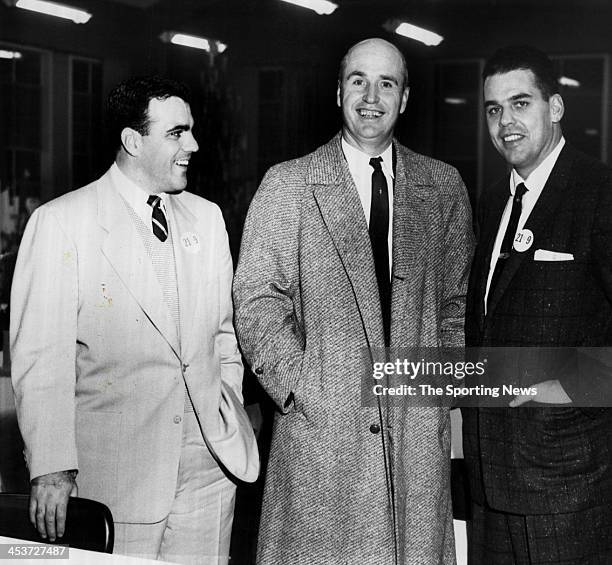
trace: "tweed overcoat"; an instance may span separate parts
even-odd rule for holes
[[[272,167],[265,177],[249,208],[234,285],[236,328],[242,350],[263,385],[277,405],[258,541],[258,564],[451,564],[455,562],[449,483],[450,422],[447,408],[393,408],[384,417],[391,425],[381,433],[377,408],[362,407],[360,390],[364,372],[359,359],[368,346],[384,346],[383,328],[377,284],[366,218],[337,136],[310,155]],[[396,169],[394,188],[391,345],[462,345],[465,295],[473,244],[470,207],[463,182],[453,167],[412,152],[395,141]],[[393,474],[394,505],[390,501],[388,470]],[[386,465],[383,438],[392,455]]]

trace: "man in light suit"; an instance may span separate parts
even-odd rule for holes
[[[509,378],[538,389],[536,401],[525,405],[532,397],[518,395],[507,408],[464,409],[464,452],[470,480],[473,518],[468,527],[469,560],[472,565],[569,563],[594,564],[612,563],[612,410],[589,407],[589,398],[599,400],[611,377],[595,360],[583,360],[579,374],[567,348],[612,346],[612,170],[580,152],[564,140],[560,123],[564,113],[564,105],[550,59],[533,47],[519,46],[501,49],[486,64],[483,73],[486,120],[493,144],[511,168],[511,174],[483,195],[478,216],[480,237],[470,278],[465,338],[469,346],[532,348],[559,348],[550,358],[542,349],[537,365],[518,364],[520,374],[509,374]]]
[[[41,534],[52,540],[63,535],[68,495],[78,494],[108,504],[115,520],[115,552],[187,563],[227,563],[235,492],[232,475],[247,482],[257,479],[259,461],[255,440],[241,401],[242,366],[232,324],[231,284],[232,264],[222,214],[216,205],[185,191],[190,157],[198,148],[185,86],[160,77],[146,77],[121,83],[109,96],[108,113],[118,145],[115,163],[99,180],[39,207],[30,220],[21,243],[13,283],[11,303],[12,374],[20,427],[31,477],[31,518]]]
[[[234,286],[237,331],[244,354],[277,406],[264,497],[258,551],[259,564],[423,563],[445,565],[455,562],[449,487],[450,425],[447,408],[388,409],[383,400],[378,407],[363,406],[360,397],[370,348],[413,346],[462,346],[465,291],[472,248],[471,216],[465,188],[458,173],[448,165],[413,152],[392,139],[394,127],[408,100],[407,70],[403,56],[393,45],[381,39],[368,39],[352,47],[342,61],[336,97],[344,119],[342,132],[310,155],[275,166],[266,175],[249,209]]]

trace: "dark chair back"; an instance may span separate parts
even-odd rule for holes
[[[71,497],[68,504],[65,534],[62,538],[58,538],[54,543],[71,547],[99,552],[112,553],[114,540],[114,525],[112,515],[108,507],[99,502],[83,498]],[[40,537],[36,529],[29,520],[29,494],[0,493],[0,535],[42,543],[51,543]]]

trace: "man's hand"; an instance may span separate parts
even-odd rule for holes
[[[68,500],[70,496],[77,496],[76,471],[61,471],[36,477],[31,482],[31,489],[29,509],[30,520],[43,538],[48,538],[52,542],[64,535]]]
[[[531,401],[539,403],[552,404],[567,404],[573,402],[567,394],[558,380],[554,379],[555,380],[548,380],[531,386],[537,390],[537,394],[533,395],[517,395],[509,404],[510,407],[517,407]]]

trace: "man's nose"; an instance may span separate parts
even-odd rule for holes
[[[184,135],[183,138],[184,142],[183,146],[183,150],[190,152],[198,152],[199,146],[192,132],[191,131]]]
[[[500,126],[505,127],[513,123],[514,120],[513,115],[510,109],[504,109],[502,108],[500,112]]]
[[[374,103],[378,102],[379,98],[378,88],[375,83],[370,83],[367,88],[364,94],[364,101],[367,103]]]

